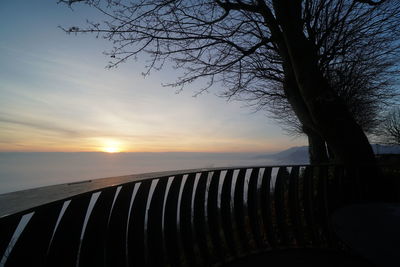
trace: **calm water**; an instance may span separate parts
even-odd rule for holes
[[[35,153],[0,153],[0,194],[14,191],[43,186],[100,178],[149,172],[175,170],[198,168],[239,166],[259,165],[267,165],[274,164],[274,162],[258,158],[256,154],[240,153],[117,153],[113,154],[96,152],[90,153]]]

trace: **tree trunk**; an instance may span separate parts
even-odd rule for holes
[[[286,97],[294,112],[301,123],[303,132],[307,135],[308,139],[309,147],[309,158],[311,164],[316,164],[327,163],[328,161],[327,148],[326,150],[325,140],[322,138],[313,122],[307,107],[303,100],[298,88],[294,73],[291,66],[290,66],[289,62],[283,63],[284,75],[284,81],[283,86]]]
[[[317,54],[313,46],[306,38],[302,30],[301,11],[301,1],[297,0],[273,0],[275,13],[282,29],[283,35],[290,59],[290,63],[293,69],[299,90],[313,122],[317,127],[323,139],[325,139],[334,154],[335,160],[339,163],[356,165],[361,164],[375,165],[375,158],[371,147],[364,133],[361,128],[356,122],[345,105],[330,87],[319,68],[317,58]]]
[[[303,126],[303,130],[305,134],[306,134],[308,138],[309,148],[309,152],[310,164],[319,164],[328,163],[329,159],[328,158],[327,150],[325,140],[316,132],[312,129],[305,126]]]

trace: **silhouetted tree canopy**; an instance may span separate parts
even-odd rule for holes
[[[225,97],[245,100],[258,107],[285,116],[290,123],[298,124],[309,137],[311,147],[319,147],[318,158],[323,160],[326,156],[325,145],[329,146],[335,159],[340,162],[373,162],[373,154],[366,137],[359,124],[369,128],[384,102],[393,95],[392,85],[399,54],[399,42],[400,2],[396,0],[231,0],[176,0],[125,1],[121,0],[66,0],[60,1],[70,5],[76,2],[82,2],[93,7],[108,18],[103,22],[91,22],[84,28],[74,26],[65,30],[74,33],[94,33],[111,41],[115,48],[107,53],[112,58],[111,67],[143,53],[151,55],[145,73],[161,68],[168,62],[173,62],[175,67],[185,71],[171,85],[181,89],[186,85],[198,80],[204,81],[205,86],[199,89],[198,94],[214,86]]]
[[[380,126],[379,138],[382,143],[389,144],[400,145],[400,108],[396,107],[389,111],[386,115],[384,120]]]

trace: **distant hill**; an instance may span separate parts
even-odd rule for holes
[[[273,162],[273,164],[307,164],[309,163],[308,154],[308,146],[301,146],[297,147],[292,147],[286,150],[276,153],[273,154],[259,155],[255,158],[260,159],[265,159],[269,161]]]
[[[272,154],[260,155],[256,156],[257,159],[265,159],[269,161],[273,162],[273,164],[309,164],[308,151],[308,146],[300,146],[298,147],[292,147],[286,150],[276,153]],[[387,154],[400,154],[400,145],[387,145],[371,144],[375,154],[380,154],[378,155]]]
[[[373,148],[375,154],[400,154],[400,145],[386,145],[372,144],[372,148]]]

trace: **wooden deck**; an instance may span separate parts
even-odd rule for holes
[[[324,249],[293,249],[287,250],[273,251],[249,255],[241,259],[222,265],[222,267],[264,267],[268,266],[275,267],[347,267],[354,267],[358,266],[363,267],[377,267],[374,265],[357,255],[351,253],[347,253],[340,250]]]

